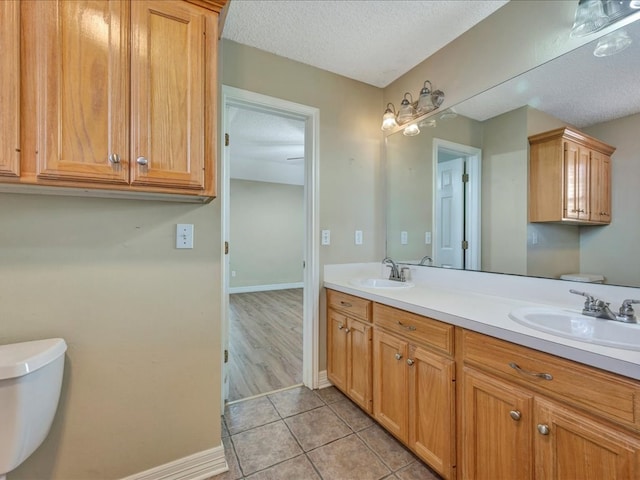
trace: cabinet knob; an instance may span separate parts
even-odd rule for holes
[[[343,324],[339,324],[338,329],[341,330],[345,327],[344,326]]]
[[[540,434],[545,435],[549,435],[550,431],[549,426],[544,424],[538,424],[537,426],[537,430],[538,430]]]
[[[118,154],[113,153],[108,156],[108,159],[111,164],[120,164],[120,158]]]
[[[519,421],[521,418],[521,412],[517,410],[511,410],[509,413],[512,419],[516,421]]]
[[[395,355],[395,359],[397,360],[401,360],[403,357],[403,355],[399,353],[396,353]]]
[[[407,363],[409,366],[413,366],[415,363],[415,361],[414,360],[409,358],[408,360],[407,358]]]
[[[348,327],[345,331],[346,334],[347,332],[347,335],[350,331],[350,330]]]
[[[138,157],[136,161],[138,165],[145,166],[149,163],[147,158],[140,156],[142,157]]]

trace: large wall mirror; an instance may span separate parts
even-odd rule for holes
[[[400,130],[386,137],[387,209],[386,215],[387,255],[401,262],[552,278],[575,273],[603,275],[608,284],[640,287],[640,74],[640,20],[620,28],[632,41],[631,46],[613,56],[599,57],[594,55],[596,40],[446,110],[419,121],[420,134],[407,137]],[[528,222],[528,136],[569,125],[616,148],[611,160],[612,222],[605,226],[583,226]],[[457,177],[468,176],[467,183],[457,183]]]

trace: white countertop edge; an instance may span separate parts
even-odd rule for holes
[[[571,340],[518,326],[521,329],[531,330],[532,335],[490,325],[481,321],[474,320],[410,303],[387,296],[382,293],[373,293],[365,288],[350,287],[343,284],[325,280],[324,286],[331,289],[428,317],[470,330],[561,357],[634,379],[640,380],[640,365],[632,362],[587,350],[584,348],[611,349],[588,343],[580,344],[579,348],[567,344],[571,343],[578,343]]]

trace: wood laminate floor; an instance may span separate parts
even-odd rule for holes
[[[283,290],[231,294],[229,298],[230,308],[229,373],[229,401],[234,401],[296,385],[302,383],[302,356],[303,288]]]

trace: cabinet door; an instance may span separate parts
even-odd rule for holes
[[[346,392],[348,363],[347,352],[347,334],[348,324],[347,317],[329,308],[328,313],[327,338],[327,376],[331,383],[343,392]]]
[[[372,336],[372,326],[353,319],[348,319],[348,331],[347,336],[348,340],[348,362],[349,366],[347,374],[347,388],[346,393],[351,399],[367,412],[371,413],[372,409]]]
[[[455,362],[445,357],[437,355],[415,346],[411,346],[408,363],[409,367],[409,391],[408,395],[409,405],[409,446],[424,460],[432,467],[446,478],[454,478],[455,452]]]
[[[591,187],[590,196],[590,220],[595,222],[610,223],[611,219],[611,185],[610,172],[611,168],[610,157],[601,153],[596,151],[591,151],[591,161],[590,170],[591,174],[590,183]]]
[[[148,185],[197,190],[205,188],[205,111],[207,107],[205,62],[216,60],[206,58],[207,53],[205,35],[215,35],[216,31],[207,31],[207,10],[185,2],[147,1],[137,0],[131,3],[133,28],[131,74],[132,86],[131,104],[132,124],[132,157],[131,184],[136,185]]]
[[[532,420],[533,398],[531,394],[507,383],[469,368],[465,367],[463,371],[462,428],[462,479],[479,479],[493,480],[500,479],[513,479],[524,480],[533,478],[533,424]]]
[[[407,409],[408,403],[408,374],[406,362],[408,351],[408,343],[378,330],[374,330],[373,337],[374,352],[373,371],[373,381],[374,389],[373,400],[374,416],[382,425],[399,439],[406,443],[408,439],[407,429],[408,413]]]
[[[594,421],[573,410],[560,406],[544,399],[535,398],[535,419],[537,432],[535,433],[536,479],[574,479],[578,480],[625,479],[640,479],[640,441],[618,430],[612,426]]]
[[[0,171],[0,176],[13,177],[18,177],[20,173],[20,42],[20,3],[16,1],[5,1],[0,3],[0,50],[1,54],[0,59]]]
[[[38,58],[36,76],[36,114],[38,126],[37,143],[37,177],[49,179],[77,180],[118,184],[128,183],[129,140],[128,88],[128,46],[129,16],[128,2],[115,0],[109,1],[53,1],[36,2],[35,49]]]
[[[589,150],[573,142],[566,141],[564,148],[564,218],[579,220],[589,220],[589,171],[590,161]]]

